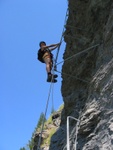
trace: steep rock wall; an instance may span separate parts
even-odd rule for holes
[[[66,44],[66,49],[63,57],[65,61],[63,65],[62,72],[62,76],[63,80],[61,89],[64,102],[64,109],[62,115],[61,125],[59,129],[53,136],[51,140],[51,144],[49,150],[66,150],[66,122],[67,116],[72,116],[80,119],[80,123],[78,133],[78,139],[77,150],[113,150],[113,0],[69,0],[69,14],[66,26],[66,30],[64,36]],[[74,148],[74,144],[76,127],[76,122],[72,121],[70,123],[71,138],[70,136],[70,146],[71,150],[75,149]],[[68,60],[66,59],[72,55],[83,51],[83,53],[75,56]],[[88,49],[93,46],[95,47]],[[87,48],[88,50],[84,52]]]

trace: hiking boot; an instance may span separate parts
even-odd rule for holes
[[[57,78],[59,76],[55,74],[56,75],[50,74],[54,77],[52,78]]]
[[[58,81],[55,79],[51,80],[52,81],[48,80],[46,81],[48,82],[56,83]]]
[[[47,79],[47,82],[51,82],[56,83],[58,81],[51,76],[53,75],[49,75]]]

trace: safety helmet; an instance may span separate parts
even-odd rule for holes
[[[40,48],[41,46],[42,43],[46,45],[47,44],[43,41],[42,40],[39,44]]]

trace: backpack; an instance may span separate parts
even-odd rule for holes
[[[41,49],[39,49],[37,54],[37,58],[40,62],[45,63],[43,59],[43,54],[44,56],[45,51],[41,51]],[[53,54],[49,51],[49,52],[51,56],[51,60],[53,58]]]
[[[44,52],[40,50],[42,49],[39,49],[37,54],[37,58],[40,62],[44,63],[43,58]]]

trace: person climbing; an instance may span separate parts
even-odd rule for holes
[[[54,76],[51,72],[53,64],[53,54],[50,52],[57,48],[60,44],[61,43],[56,44],[52,44],[47,46],[46,43],[47,42],[42,41],[39,43],[40,49],[38,51],[38,60],[39,60],[44,63],[46,64],[47,79],[47,82],[54,82],[54,83],[58,81],[54,78],[57,78],[59,76],[55,74]]]

